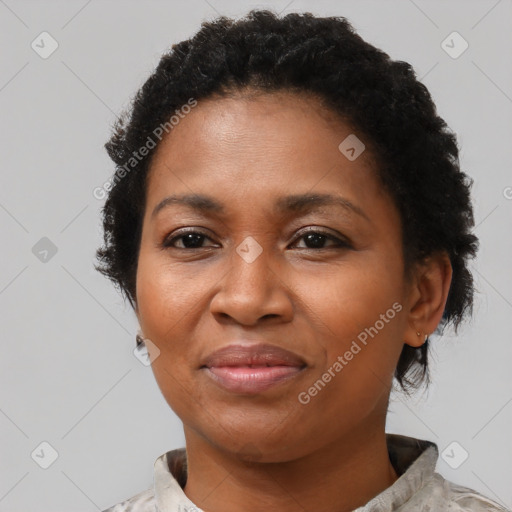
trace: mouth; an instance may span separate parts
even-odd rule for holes
[[[257,394],[294,378],[306,368],[307,364],[301,357],[294,353],[273,345],[256,344],[248,345],[237,344],[228,346],[217,351],[208,356],[200,368],[222,388],[231,392],[243,394]]]

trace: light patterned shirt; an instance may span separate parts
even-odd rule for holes
[[[461,486],[446,480],[434,470],[439,456],[438,447],[432,442],[394,434],[386,434],[388,450],[391,462],[399,477],[392,485],[373,498],[363,506],[357,508],[354,512],[467,512],[471,511],[482,512],[512,512],[496,502],[469,488]],[[102,512],[204,512],[190,500],[183,491],[187,477],[187,464],[185,447],[167,452],[158,457],[154,464],[154,486],[110,508]]]

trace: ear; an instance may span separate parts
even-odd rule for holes
[[[408,326],[405,332],[404,343],[414,347],[418,347],[424,344],[428,335],[436,329],[441,320],[447,300],[452,278],[452,267],[447,253],[441,252],[430,256],[417,265],[413,273],[408,306]]]

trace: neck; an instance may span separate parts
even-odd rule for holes
[[[272,509],[284,512],[311,510],[319,512],[338,512],[351,511],[364,504],[394,483],[398,477],[389,459],[384,428],[374,432],[368,433],[354,432],[343,437],[343,439],[300,458],[279,463],[248,462],[215,447],[189,429],[185,429],[187,445],[188,475],[184,491],[190,500],[207,512],[260,512]]]

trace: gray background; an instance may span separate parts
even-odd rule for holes
[[[393,58],[411,62],[435,99],[440,114],[460,138],[462,168],[475,179],[473,191],[481,250],[473,267],[478,290],[474,317],[455,337],[452,332],[434,343],[431,389],[410,399],[393,393],[386,430],[436,441],[441,452],[455,440],[470,456],[455,470],[441,457],[436,469],[448,479],[472,487],[512,508],[511,461],[512,386],[510,381],[512,292],[510,219],[512,204],[511,150],[512,130],[511,1],[397,1],[281,1],[262,3],[220,0],[152,1],[30,1],[0,0],[0,84],[2,185],[0,191],[0,223],[4,240],[0,276],[0,302],[3,349],[0,371],[0,511],[98,511],[152,486],[153,462],[161,453],[184,445],[181,425],[160,394],[150,369],[133,356],[137,326],[135,316],[108,281],[93,269],[94,251],[101,242],[100,217],[102,202],[93,197],[93,190],[108,179],[114,169],[103,148],[114,120],[172,43],[192,36],[202,21],[223,14],[239,16],[252,7],[271,6],[278,12],[309,11],[321,15],[346,15],[363,38],[387,51]],[[455,30],[469,43],[469,48],[455,60],[444,51],[440,43]],[[60,44],[51,56],[43,60],[30,45],[45,30]],[[41,462],[50,452],[40,442],[47,441],[59,454],[49,469],[42,469],[31,456],[35,449]],[[51,240],[58,252],[44,256],[45,237]],[[462,457],[458,444],[451,457]]]

